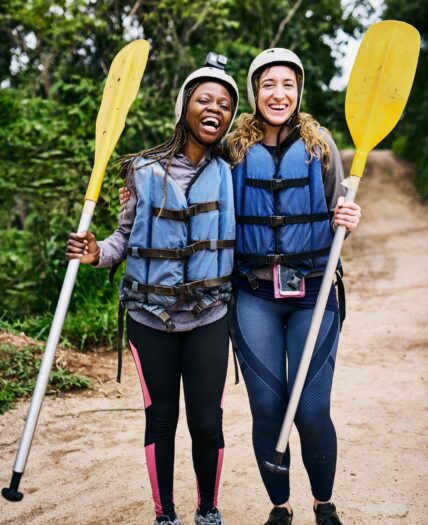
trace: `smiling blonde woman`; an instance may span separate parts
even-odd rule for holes
[[[338,151],[329,133],[308,114],[299,111],[304,87],[304,69],[299,57],[289,49],[276,48],[266,50],[256,57],[249,68],[247,83],[248,99],[254,113],[241,115],[228,141],[229,155],[233,165],[233,179],[237,228],[233,282],[235,291],[235,317],[238,357],[249,396],[253,420],[253,445],[261,476],[269,496],[274,506],[265,525],[291,525],[293,514],[290,502],[289,477],[276,474],[266,469],[263,462],[272,460],[308,331],[336,226],[343,225],[350,231],[357,227],[361,213],[358,204],[344,202],[343,171]],[[295,423],[300,436],[303,461],[310,480],[316,525],[342,525],[331,500],[336,462],[337,447],[335,430],[330,417],[330,397],[340,324],[336,291],[332,285],[317,344],[297,411]],[[290,464],[290,452],[287,448],[283,465],[288,468]]]

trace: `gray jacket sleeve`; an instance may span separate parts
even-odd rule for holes
[[[341,184],[344,179],[344,171],[339,151],[334,141],[330,135],[324,134],[330,147],[331,155],[330,165],[325,175],[324,188],[327,205],[330,212],[333,212],[338,200],[339,196],[345,196],[346,192],[346,188]]]
[[[96,267],[101,268],[111,267],[115,264],[120,262],[126,258],[128,243],[136,213],[137,198],[136,193],[133,169],[129,169],[125,179],[125,185],[130,190],[131,194],[129,201],[123,206],[119,214],[118,227],[109,237],[97,243],[100,249],[100,254],[99,261]]]

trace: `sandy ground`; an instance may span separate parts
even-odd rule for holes
[[[338,435],[339,454],[334,498],[345,525],[361,524],[422,525],[428,524],[427,499],[426,381],[428,290],[428,213],[413,189],[411,167],[395,158],[388,152],[380,151],[371,154],[358,199],[363,208],[363,221],[358,231],[347,241],[343,257],[346,275],[348,316],[343,329],[336,369],[333,400],[333,415]],[[114,381],[115,361],[112,354],[84,357],[82,368],[92,367],[92,375],[98,376],[95,389],[85,394],[46,398],[21,486],[25,496],[21,503],[10,503],[0,498],[0,524],[5,525],[148,525],[152,523],[152,506],[143,450],[144,417],[139,383],[130,356],[127,352],[123,384],[119,387]],[[259,477],[252,451],[249,410],[244,384],[234,385],[231,365],[225,400],[225,437],[227,446],[220,491],[220,506],[227,525],[263,524],[271,507]],[[177,438],[175,499],[183,525],[191,525],[195,505],[196,491],[191,463],[188,431],[182,413]],[[28,403],[20,402],[15,409],[0,418],[0,486],[8,485]],[[301,461],[297,435],[293,429],[291,441],[292,459],[291,483],[295,525],[314,524],[309,486]],[[344,152],[344,158],[349,160],[350,152]]]

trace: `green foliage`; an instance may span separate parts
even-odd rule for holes
[[[390,140],[393,148],[396,153],[414,162],[417,168],[416,181],[419,190],[425,199],[428,199],[428,127],[426,122],[428,113],[428,70],[426,66],[428,62],[428,6],[426,2],[420,2],[416,0],[410,0],[403,4],[400,0],[386,0],[386,10],[384,14],[385,19],[392,18],[406,22],[416,27],[420,33],[422,42],[417,71],[412,90],[404,113],[404,117],[391,136]]]
[[[27,346],[19,349],[12,345],[0,344],[0,415],[12,408],[14,401],[22,397],[28,396],[33,392],[41,361],[39,357],[41,353],[41,347],[34,345]],[[51,371],[47,393],[50,394],[88,387],[90,383],[89,379],[79,374],[71,373],[64,369],[60,368]]]
[[[207,51],[214,50],[229,57],[230,70],[241,89],[241,111],[248,110],[245,91],[247,66],[260,50],[273,46],[289,47],[299,53],[305,65],[306,85],[303,107],[333,131],[335,138],[346,143],[342,94],[329,92],[327,88],[336,70],[329,43],[340,33],[345,37],[362,30],[352,11],[345,15],[340,0],[321,0],[316,3],[306,0],[250,0],[244,3],[233,0],[149,0],[145,2],[121,0],[56,0],[4,0],[0,6],[0,151],[0,289],[0,308],[2,320],[34,336],[46,338],[66,268],[64,253],[68,233],[76,228],[94,156],[95,121],[109,64],[126,41],[145,36],[151,43],[150,57],[139,95],[130,112],[125,130],[107,171],[92,229],[99,239],[114,231],[118,209],[117,193],[111,189],[117,173],[114,163],[121,154],[140,151],[166,139],[174,128],[173,109],[178,87],[192,69],[203,64]],[[116,334],[117,280],[114,286],[108,283],[107,272],[81,267],[63,333],[66,340],[83,348],[92,344],[111,345]],[[354,4],[370,10],[369,1],[354,0]]]

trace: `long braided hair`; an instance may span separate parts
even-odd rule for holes
[[[213,79],[198,79],[191,83],[186,89],[184,93],[184,99],[181,119],[176,124],[173,136],[159,145],[142,151],[136,154],[130,154],[123,156],[120,160],[120,175],[124,178],[128,169],[135,160],[142,157],[150,159],[144,166],[148,166],[154,163],[162,160],[166,160],[165,172],[163,183],[163,196],[159,216],[162,212],[163,208],[166,199],[167,181],[172,160],[178,153],[182,152],[187,141],[187,135],[185,117],[187,110],[189,101],[194,92],[200,85],[208,80],[213,81]],[[223,154],[224,147],[220,141],[210,145],[210,151],[213,156]],[[235,114],[236,100],[229,86],[225,85],[230,94],[231,102],[231,115]]]
[[[186,113],[189,100],[194,92],[201,82],[195,82],[186,90],[183,105],[182,117],[177,123],[175,127],[174,134],[164,142],[152,148],[146,149],[136,154],[130,154],[123,156],[120,160],[120,173],[124,179],[128,170],[135,160],[139,158],[144,157],[151,160],[143,165],[145,167],[162,160],[167,160],[165,170],[163,185],[163,194],[162,203],[159,214],[159,216],[162,212],[166,198],[167,184],[167,179],[172,161],[173,157],[182,151],[187,140],[187,134],[184,122],[184,117]]]

